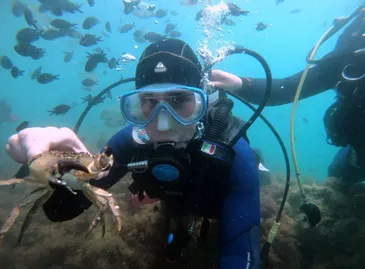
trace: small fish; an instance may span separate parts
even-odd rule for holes
[[[83,35],[79,32],[75,30],[70,30],[66,32],[66,35],[69,37],[76,39],[81,39]]]
[[[62,52],[65,54],[64,57],[64,62],[67,63],[71,61],[74,54],[74,51],[70,52]]]
[[[9,69],[13,68],[13,64],[10,58],[5,55],[4,55],[0,57],[0,66],[4,68],[5,69],[9,70]]]
[[[88,59],[85,65],[85,72],[90,72],[94,70],[100,62],[101,63],[107,63],[108,61],[107,57],[105,52],[101,50],[100,52],[92,54],[88,53],[87,54]]]
[[[12,108],[11,106],[6,100],[0,99],[0,123],[5,122],[13,122],[17,119],[16,118],[12,113]]]
[[[175,29],[177,25],[178,24],[167,23],[169,24],[166,24],[164,33],[167,34],[174,30],[175,30]]]
[[[59,80],[59,75],[53,75],[49,73],[43,73],[39,75],[37,79],[37,82],[41,84],[47,84],[55,80]]]
[[[115,57],[113,57],[109,60],[108,65],[108,67],[111,69],[115,69],[116,67],[119,63],[120,59],[117,60]]]
[[[303,117],[302,120],[305,124],[308,124],[309,122],[307,118],[305,117]]]
[[[203,11],[205,10],[202,10],[198,11],[198,12],[195,17],[195,20],[198,21],[202,19],[203,17]]]
[[[55,19],[51,21],[50,24],[54,27],[58,29],[65,29],[70,30],[74,29],[77,25],[76,23],[71,23],[65,20],[61,19]]]
[[[72,108],[69,105],[61,104],[48,111],[50,114],[50,116],[55,114],[56,116],[58,115],[62,115],[69,111]]]
[[[178,12],[174,10],[173,9],[170,13],[171,15],[176,16],[178,15]]]
[[[170,32],[169,36],[173,38],[180,38],[182,35],[182,33],[178,31],[174,31]]]
[[[230,15],[234,16],[238,16],[243,15],[247,16],[250,11],[247,11],[243,10],[235,4],[233,3],[227,3],[228,9],[229,7]]]
[[[294,9],[289,12],[291,14],[296,14],[301,12],[303,10],[299,8],[296,9]]]
[[[102,37],[96,37],[96,35],[86,34],[80,39],[79,44],[82,46],[86,47],[94,45],[98,44],[96,43],[102,41]]]
[[[37,22],[38,21],[33,18],[33,15],[30,9],[29,8],[25,8],[23,13],[24,15],[24,17],[26,21],[29,26],[34,26],[32,27],[37,28],[36,24]]]
[[[124,54],[119,58],[123,61],[122,62],[126,64],[133,61],[136,61],[136,57],[130,54]]]
[[[19,30],[16,35],[16,39],[18,42],[22,42],[31,43],[38,40],[40,36],[41,32],[32,28],[24,28],[20,30]]]
[[[14,50],[20,55],[26,57],[30,57],[35,60],[39,59],[43,57],[45,53],[45,50],[41,48],[38,48],[34,46],[31,44],[24,42],[19,42],[18,44],[14,46]]]
[[[107,32],[112,33],[111,26],[110,22],[108,20],[105,25],[105,28]]]
[[[59,5],[63,6],[64,11],[74,14],[74,13],[78,12],[82,14],[84,13],[80,10],[80,6],[81,8],[82,4],[77,4],[70,2],[72,1],[66,0],[50,0],[52,1],[46,0],[48,2],[54,2],[59,3]]]
[[[60,30],[52,29],[50,29],[48,30],[43,33],[42,33],[41,37],[46,40],[53,40],[58,38],[62,36],[60,32]]]
[[[146,40],[142,37],[144,36],[140,37],[134,37],[133,40],[134,41],[141,44],[144,43],[146,43]]]
[[[31,79],[33,80],[37,79],[40,75],[42,70],[42,67],[40,66],[34,70],[31,75]]]
[[[101,98],[96,98],[96,95],[95,97],[90,94],[82,98],[84,104],[86,101],[88,104],[89,105],[95,105],[103,103],[103,102],[106,98],[105,96],[99,97]]]
[[[230,26],[234,26],[235,24],[236,23],[232,20],[227,18],[227,19],[224,20],[224,24]]]
[[[155,42],[162,40],[166,38],[166,36],[161,35],[154,32],[149,32],[144,35],[144,39],[152,43]]]
[[[123,25],[120,29],[120,33],[126,33],[130,31],[135,25],[135,22],[131,23],[133,24],[127,24]]]
[[[262,31],[266,29],[268,25],[263,23],[264,22],[260,22],[258,23],[257,23],[255,27],[257,31]]]
[[[83,25],[83,29],[88,30],[92,28],[99,23],[99,21],[96,17],[92,16],[94,17],[89,17],[84,20]]]
[[[14,78],[18,78],[19,76],[23,76],[24,71],[22,70],[21,70],[15,66],[11,69],[11,74]]]
[[[142,38],[144,34],[142,30],[137,30],[133,32],[133,36],[136,38]]]
[[[26,7],[27,6],[19,1],[17,1],[13,4],[12,9],[12,14],[17,17],[21,17],[23,14]]]
[[[90,7],[93,7],[95,5],[95,1],[93,0],[88,0],[88,3]]]
[[[157,9],[155,16],[158,18],[162,18],[166,16],[167,14],[167,10],[165,10],[159,9],[158,11]]]
[[[24,129],[28,128],[30,122],[28,121],[24,121],[16,127],[16,132],[19,132]]]
[[[95,85],[98,85],[98,82],[96,80],[88,78],[87,78],[82,81],[82,85],[86,87],[91,87]]]

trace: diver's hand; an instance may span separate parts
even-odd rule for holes
[[[230,73],[219,70],[212,70],[211,74],[210,83],[216,87],[228,90],[234,91],[240,89],[242,86],[242,79],[237,76]]]
[[[17,162],[24,164],[28,163],[34,156],[53,150],[61,151],[82,152],[89,152],[85,146],[71,129],[67,128],[45,127],[46,128],[36,127],[31,128],[27,128],[10,137],[6,146],[6,149],[10,157]]]

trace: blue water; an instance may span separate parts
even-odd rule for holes
[[[12,105],[14,114],[18,120],[12,123],[4,123],[0,125],[0,145],[2,150],[5,146],[7,140],[15,131],[15,127],[24,120],[30,121],[32,126],[65,126],[73,128],[85,106],[80,99],[90,93],[82,89],[81,81],[89,76],[83,71],[87,52],[92,52],[92,48],[81,47],[76,39],[65,37],[54,41],[38,40],[33,45],[46,49],[46,56],[39,60],[34,60],[20,56],[14,50],[16,32],[27,25],[23,17],[17,18],[11,14],[11,1],[3,0],[0,4],[0,23],[1,31],[0,54],[9,56],[15,65],[26,72],[24,76],[17,79],[12,78],[8,70],[0,69],[1,86],[0,99],[5,99]],[[222,39],[235,42],[260,53],[268,61],[274,78],[286,77],[305,68],[305,57],[320,37],[330,26],[335,17],[349,15],[358,5],[360,1],[332,0],[286,0],[276,7],[274,0],[261,0],[241,1],[235,0],[234,3],[251,12],[250,16],[234,18],[236,27],[222,26]],[[101,36],[106,20],[111,22],[113,33],[99,45],[107,52],[108,58],[118,57],[127,52],[138,58],[148,43],[142,44],[134,43],[132,39],[134,30],[141,29],[163,33],[167,18],[172,23],[178,23],[177,29],[183,33],[181,38],[196,49],[198,41],[202,38],[200,29],[196,30],[197,22],[193,19],[203,5],[185,7],[179,5],[180,1],[163,0],[151,1],[159,9],[177,10],[180,14],[176,16],[169,15],[161,19],[152,18],[141,19],[131,15],[124,15],[121,0],[95,0],[96,6],[90,7],[85,0],[82,8],[83,14],[65,14],[62,18],[78,24],[80,33],[92,33]],[[326,144],[322,119],[325,109],[333,102],[334,93],[329,91],[299,103],[296,120],[296,146],[300,168],[304,177],[311,177],[320,182],[326,179],[327,167],[338,148]],[[132,83],[113,89],[113,100],[107,100],[90,111],[80,130],[80,137],[86,138],[86,143],[92,150],[96,150],[95,143],[101,133],[111,136],[118,129],[105,127],[99,115],[103,109],[118,105],[117,96],[134,87]],[[284,173],[284,163],[280,149],[274,137],[259,119],[249,131],[249,136],[253,146],[260,148],[264,155],[266,167],[279,174]],[[292,104],[278,107],[266,107],[263,113],[273,124],[286,144],[290,157],[289,136],[290,115]],[[264,73],[258,63],[246,56],[229,57],[219,68],[243,76],[262,77]],[[136,63],[125,65],[123,71],[119,72],[109,69],[106,64],[100,64],[93,75],[100,83],[91,94],[96,95],[101,89],[119,79],[122,74],[125,79],[134,75]],[[59,80],[43,86],[30,78],[31,72],[41,64],[44,72],[59,74]],[[49,116],[47,110],[62,103],[76,106],[63,116]],[[95,16],[102,22],[91,30],[83,30],[81,26],[84,19],[89,16]],[[324,45],[319,52],[317,58],[331,51],[335,45],[337,34]],[[126,34],[120,34],[118,29],[122,24],[136,22],[137,27]],[[44,26],[56,16],[47,13],[34,15]],[[238,104],[235,108],[235,113],[246,119],[252,114],[249,110]],[[70,63],[63,63],[63,51],[75,51],[73,59]],[[272,25],[262,32],[257,32],[254,25],[261,21]],[[11,162],[3,149],[0,155],[2,163]],[[38,1],[24,1],[33,10],[39,5]],[[300,13],[290,15],[289,11],[298,8],[302,9]],[[7,175],[10,171],[2,171],[1,176]],[[303,122],[303,118],[307,119],[308,123]]]

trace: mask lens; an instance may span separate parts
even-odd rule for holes
[[[161,108],[167,111],[180,123],[184,125],[188,125],[193,124],[200,120],[204,115],[206,110],[206,97],[204,92],[199,89],[187,87],[175,87],[171,88],[159,89],[150,90],[152,89],[143,89],[126,94],[121,97],[121,110],[126,119],[131,123],[140,126],[144,126],[151,122]]]

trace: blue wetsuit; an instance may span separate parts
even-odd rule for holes
[[[257,163],[252,150],[244,139],[240,139],[234,147],[236,154],[230,169],[230,174],[226,181],[228,187],[220,206],[221,210],[218,215],[220,220],[219,229],[219,268],[226,269],[255,269],[259,268],[259,245],[260,233],[259,229],[260,221],[260,209],[259,184]],[[128,172],[126,168],[118,165],[131,162],[137,148],[133,147],[132,129],[132,125],[123,129],[111,138],[108,144],[112,151],[115,160],[115,164],[111,169],[109,175],[105,178],[99,181],[92,181],[91,183],[96,186],[107,189],[117,182]],[[73,195],[63,189],[56,189],[53,195],[44,205],[44,210],[48,218],[52,221],[64,221],[74,218],[80,214],[91,205],[90,201],[81,193],[77,195]]]

